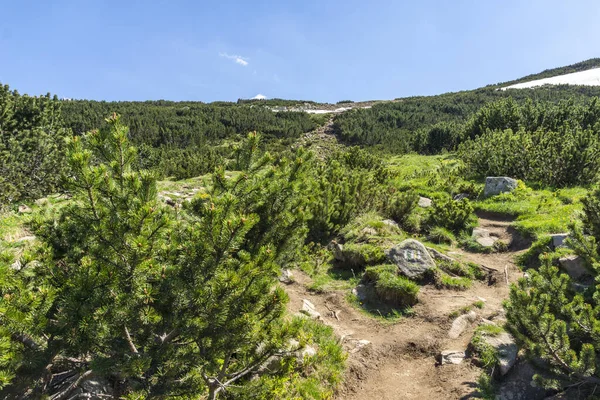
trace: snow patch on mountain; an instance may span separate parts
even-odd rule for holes
[[[516,84],[501,88],[501,90],[531,88],[546,85],[575,85],[596,86],[600,86],[600,68],[595,68],[589,70],[567,74],[526,82]]]

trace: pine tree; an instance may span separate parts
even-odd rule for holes
[[[47,395],[53,374],[75,370],[77,379],[52,396],[64,398],[82,381],[94,375],[110,382],[115,395],[130,398],[198,397],[206,394],[211,400],[223,393],[243,393],[251,375],[273,357],[293,358],[287,340],[302,327],[283,318],[288,296],[275,283],[282,263],[294,256],[306,235],[308,189],[306,174],[310,155],[300,150],[294,160],[277,160],[258,151],[259,136],[253,133],[237,151],[236,170],[229,178],[222,169],[215,173],[210,188],[178,213],[158,202],[156,182],[152,173],[135,170],[136,150],[128,145],[127,130],[115,114],[104,128],[69,141],[68,156],[71,173],[69,185],[74,197],[55,218],[36,222],[36,232],[45,244],[42,263],[16,271],[0,261],[0,349],[7,351],[0,359],[0,394],[6,398]]]
[[[553,266],[550,256],[545,256],[542,267],[537,271],[528,271],[529,277],[521,280],[511,288],[509,301],[505,305],[507,312],[508,328],[530,356],[538,357],[546,363],[546,373],[534,377],[544,386],[558,389],[575,385],[582,389],[600,384],[600,372],[597,368],[597,361],[600,349],[600,295],[599,286],[591,286],[583,293],[575,290],[573,283],[567,274],[560,273],[557,267]],[[569,241],[576,253],[583,257],[590,271],[598,282],[600,275],[600,260],[597,247],[600,196],[600,191],[594,191],[585,200],[583,227],[574,227]],[[585,237],[584,232],[593,235]]]
[[[24,199],[35,199],[56,190],[60,185],[65,164],[64,153],[65,145],[64,141],[69,132],[63,125],[59,100],[48,95],[36,97],[21,96],[15,91],[10,91],[8,86],[0,86],[0,160],[0,205]]]

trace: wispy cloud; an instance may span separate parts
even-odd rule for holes
[[[245,67],[249,64],[248,59],[248,58],[237,55],[230,55],[226,53],[219,53],[219,56],[225,58],[232,60],[236,63]]]

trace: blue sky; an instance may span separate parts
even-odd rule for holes
[[[177,1],[0,0],[0,81],[23,93],[36,94],[51,92],[61,97],[106,100],[141,100],[156,99],[213,101],[249,98],[261,93],[267,96],[322,101],[385,99],[471,89],[600,56],[600,4],[596,1],[533,0],[377,1],[334,0],[276,1],[240,1],[215,0]]]

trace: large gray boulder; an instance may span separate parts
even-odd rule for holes
[[[517,180],[507,177],[487,177],[486,180],[484,190],[484,197],[494,196],[502,193],[511,192],[515,190],[517,186]]]
[[[387,257],[391,263],[395,264],[398,268],[400,273],[409,278],[421,278],[426,273],[436,267],[436,264],[424,245],[418,241],[413,239],[408,239],[395,246],[385,252]]]

